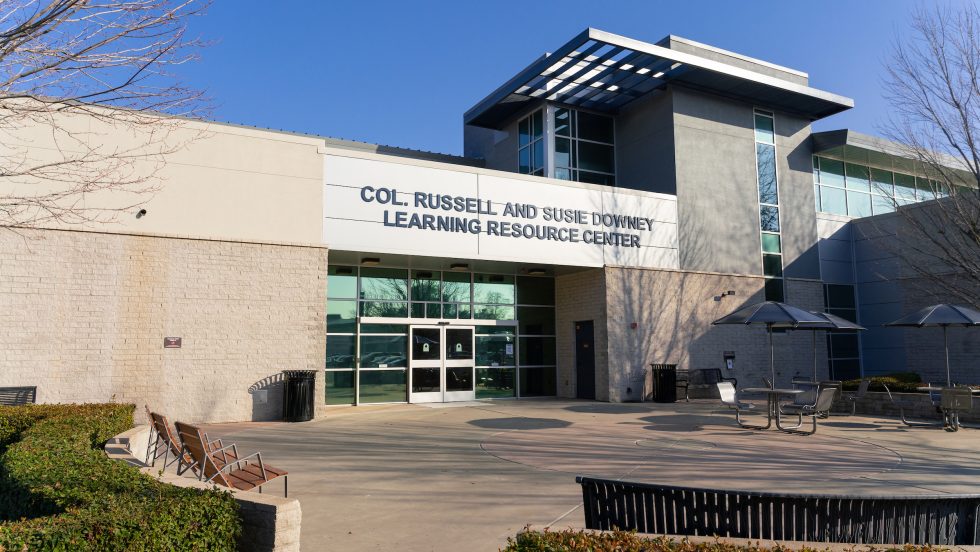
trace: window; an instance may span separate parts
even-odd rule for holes
[[[784,301],[783,271],[779,212],[778,183],[776,165],[776,153],[774,123],[774,114],[756,109],[754,115],[757,174],[760,209],[759,214],[760,222],[763,275],[767,278],[765,284],[765,299],[772,301]]]
[[[540,176],[545,176],[545,147],[543,117],[543,110],[538,110],[523,119],[518,123],[519,137],[519,172],[523,174],[530,174]]]
[[[943,184],[938,181],[892,171],[818,156],[814,156],[813,160],[816,209],[820,212],[855,217],[864,217],[893,212],[896,207],[947,195]]]
[[[615,185],[614,120],[610,117],[564,108],[556,108],[553,112],[554,134],[554,178],[607,185]]]
[[[861,377],[861,365],[859,339],[856,332],[827,332],[827,339],[828,357],[830,378],[837,380],[847,380]],[[838,284],[824,284],[825,311],[853,322],[858,322],[854,286]]]

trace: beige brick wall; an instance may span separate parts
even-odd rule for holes
[[[757,386],[770,371],[768,338],[763,326],[711,326],[711,322],[737,309],[763,300],[763,279],[759,277],[656,270],[606,268],[605,275],[608,341],[609,401],[635,400],[637,393],[627,394],[627,389],[651,363],[673,363],[681,369],[722,368],[724,351],[734,351],[736,356],[736,376],[740,386]],[[811,375],[813,367],[812,333],[799,331],[774,336],[777,383],[788,384],[794,375]],[[818,281],[787,280],[787,302],[811,310],[823,310],[822,286]],[[825,336],[820,332],[817,336],[817,361],[819,378],[827,375]],[[736,295],[716,299],[720,292],[734,290]]]
[[[575,347],[575,322],[593,320],[594,324],[596,379],[596,399],[601,400],[608,400],[608,382],[606,334],[606,306],[605,275],[602,269],[593,269],[556,277],[556,302],[557,388],[557,394],[561,397],[576,397],[577,393]]]
[[[206,422],[277,419],[281,413],[279,374],[284,369],[317,369],[317,397],[322,396],[325,347],[324,301],[326,286],[327,249],[321,248],[49,230],[11,232],[0,230],[0,385],[37,385],[39,403],[111,401],[136,403],[139,418],[144,404],[185,422]],[[181,349],[163,349],[164,336],[181,336],[184,344]]]

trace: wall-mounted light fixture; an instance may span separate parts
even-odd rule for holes
[[[530,268],[527,270],[527,274],[533,276],[542,276],[546,274],[548,272],[543,268]]]
[[[732,290],[728,290],[722,292],[718,295],[713,298],[715,302],[721,301],[723,297],[730,296],[734,296],[736,291]]]
[[[450,265],[450,269],[454,271],[466,271],[469,269],[469,265],[465,263],[454,263]]]
[[[373,257],[361,258],[361,266],[375,266],[381,263],[381,259],[379,258]]]
[[[147,210],[145,209],[139,209],[135,215],[135,219],[139,219],[143,217],[147,214]]]

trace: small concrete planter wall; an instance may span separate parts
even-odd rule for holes
[[[243,532],[238,544],[238,550],[250,552],[299,552],[300,546],[301,508],[298,500],[251,492],[230,490],[238,503],[243,527]],[[183,477],[170,473],[160,473],[160,467],[148,467],[144,462],[150,426],[143,424],[116,436],[107,443],[105,450],[108,457],[134,465],[146,474],[159,480],[176,486],[206,489],[214,486],[189,477]]]
[[[900,413],[899,408],[892,403],[887,393],[883,392],[868,392],[865,396],[858,400],[856,406],[856,413],[860,415],[898,417]],[[911,404],[912,408],[905,408],[905,416],[909,419],[929,419],[938,421],[940,417],[932,403],[928,394],[920,393],[893,393],[896,399],[903,403]],[[972,411],[960,413],[960,420],[967,423],[980,423],[980,398],[974,398]],[[833,412],[850,412],[851,406],[850,401],[840,401],[835,403]],[[854,393],[845,391],[845,394]]]

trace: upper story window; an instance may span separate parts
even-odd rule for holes
[[[856,217],[865,217],[894,211],[896,206],[934,199],[948,195],[945,185],[938,181],[823,157],[813,156],[816,210],[821,212]]]
[[[554,139],[554,178],[606,185],[615,185],[614,120],[610,117],[564,108],[553,108]]]
[[[523,174],[530,174],[540,176],[545,176],[545,147],[544,116],[542,110],[538,110],[521,120],[518,125],[519,133],[519,172]]]
[[[779,208],[778,182],[776,167],[776,152],[774,128],[774,113],[755,109],[754,114],[755,140],[760,211],[760,222],[763,274],[765,278],[765,300],[785,301]]]

